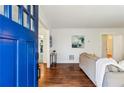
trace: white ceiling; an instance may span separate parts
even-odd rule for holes
[[[40,6],[40,14],[42,14],[43,13],[49,24],[51,28],[102,28],[119,27],[124,27],[124,6],[94,6],[90,6],[81,5],[83,6],[75,5],[67,5],[62,6],[58,5],[54,6],[56,5],[49,6],[51,5],[44,5]]]

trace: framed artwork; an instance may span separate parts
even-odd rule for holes
[[[72,48],[84,48],[84,47],[85,41],[84,43],[85,39],[84,36],[80,35],[76,35],[72,36]]]
[[[43,40],[41,40],[40,43],[40,53],[43,53]]]
[[[52,36],[50,36],[50,49],[52,46]]]

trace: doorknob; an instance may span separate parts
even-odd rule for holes
[[[38,65],[38,79],[40,79],[41,74],[41,70],[39,64]]]

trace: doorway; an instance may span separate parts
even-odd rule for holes
[[[44,40],[42,39],[44,39],[43,35],[40,35],[39,38],[39,63],[43,63],[43,51],[44,53],[43,49],[44,45],[43,47]]]
[[[102,57],[112,58],[113,56],[113,36],[109,34],[105,34],[103,35],[102,36]]]
[[[50,55],[49,50],[50,52],[50,48],[49,41],[50,43],[49,36],[50,38],[49,34],[49,30],[44,24],[42,21],[39,21],[39,25],[38,40],[38,52],[39,56],[38,63],[39,69],[38,73],[39,71],[38,75],[39,77],[38,82],[38,86],[40,86],[44,84],[44,79],[46,76],[45,77],[46,69],[47,68],[51,67],[50,66],[49,55],[50,57],[49,53]]]

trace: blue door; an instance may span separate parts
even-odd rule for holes
[[[38,34],[37,36],[38,30],[38,6],[20,6],[22,5],[16,6],[18,9],[17,15],[18,13],[18,22],[14,22],[12,18],[13,10],[13,6],[7,5],[8,6],[4,6],[4,14],[0,14],[0,86],[3,87],[34,87],[38,85],[37,65],[37,44]],[[23,25],[25,25],[24,12],[27,17],[26,18],[26,26]],[[33,13],[30,12],[33,11]],[[33,10],[30,9],[32,8]]]

